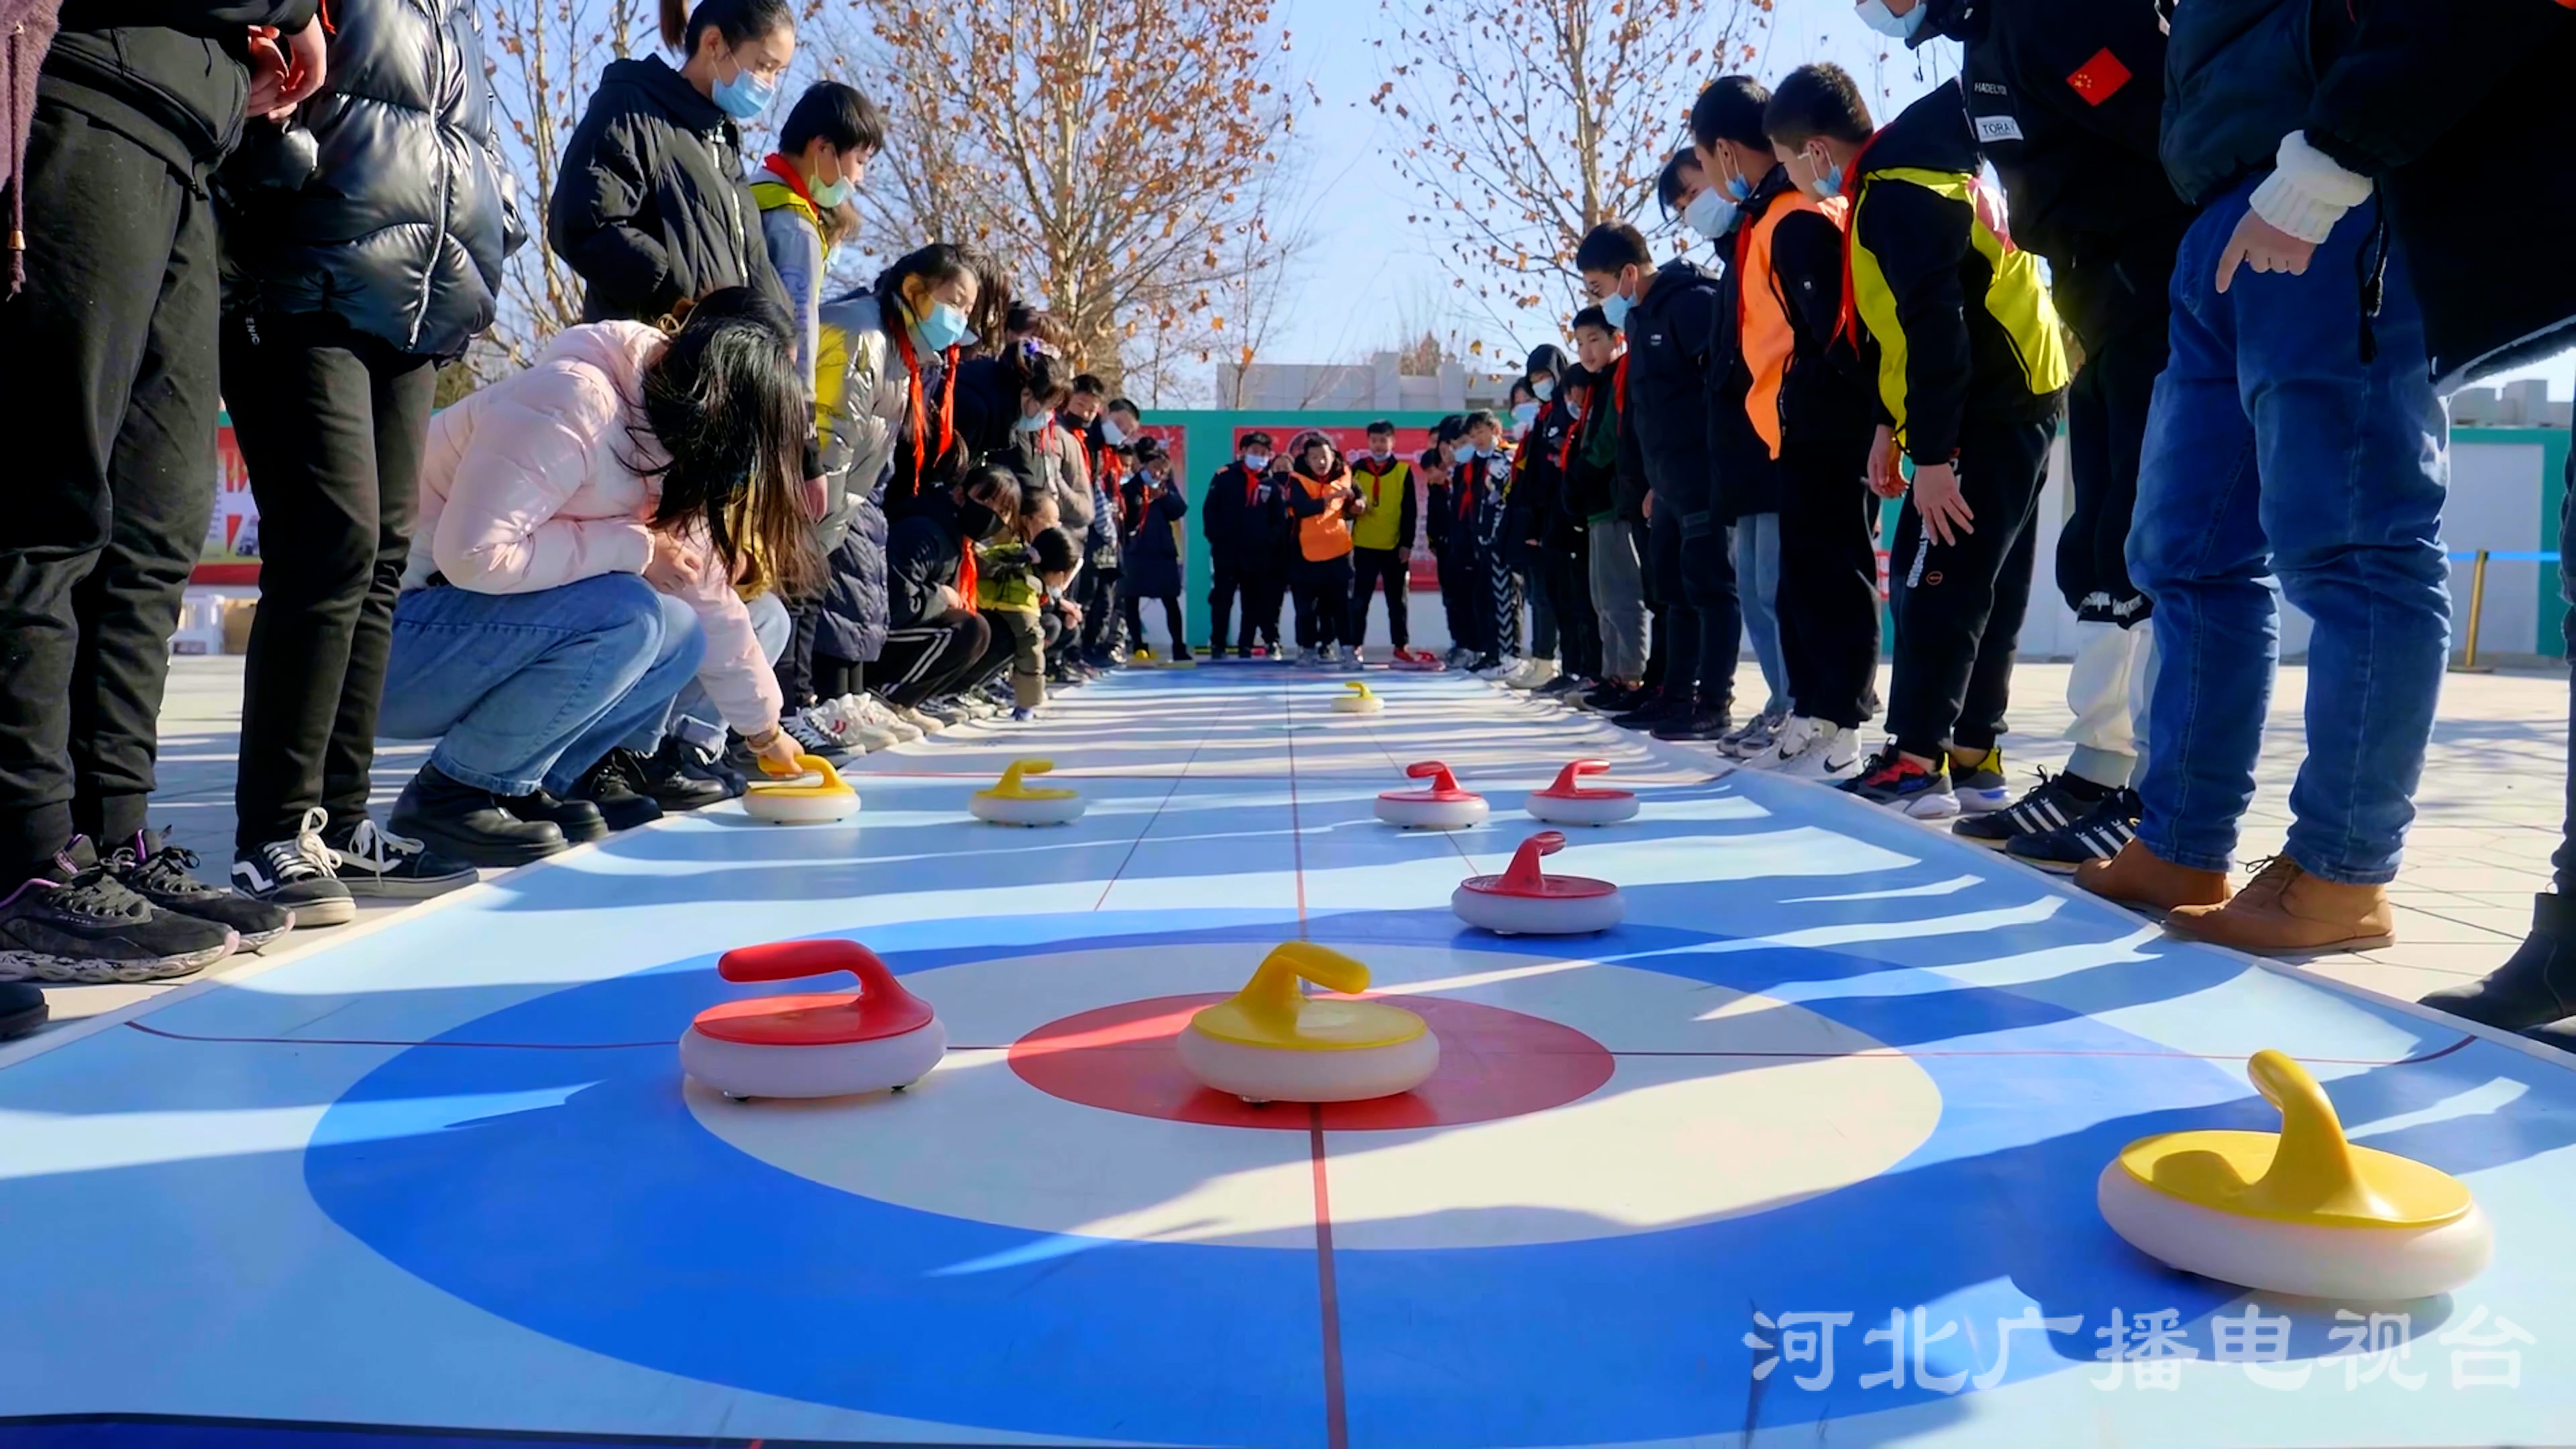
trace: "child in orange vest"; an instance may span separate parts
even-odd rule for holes
[[[1295,546],[1288,564],[1301,662],[1358,668],[1360,659],[1356,640],[1348,640],[1353,569],[1350,520],[1365,513],[1367,506],[1351,478],[1350,471],[1325,435],[1309,432],[1297,444],[1292,476],[1291,513],[1296,521]],[[1351,644],[1346,659],[1341,645]]]

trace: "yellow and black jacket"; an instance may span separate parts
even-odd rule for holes
[[[1968,413],[2030,419],[2048,415],[2070,377],[2059,321],[2035,257],[2013,246],[2000,197],[1979,178],[1981,159],[1956,82],[1925,95],[1877,133],[1855,160],[1844,188],[1853,198],[1845,292],[1847,318],[1876,378],[1879,406],[1909,458],[1921,464],[1951,461]]]

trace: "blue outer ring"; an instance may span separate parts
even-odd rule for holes
[[[430,1044],[403,1052],[358,1082],[319,1123],[305,1158],[308,1189],[329,1216],[394,1263],[443,1290],[540,1333],[634,1364],[774,1395],[950,1424],[1121,1441],[1301,1445],[1325,1442],[1317,1260],[1308,1251],[1104,1242],[1092,1251],[1030,1253],[1049,1235],[910,1209],[837,1192],[752,1159],[700,1128],[683,1104],[670,1048],[467,1051]],[[1928,1322],[1974,1324],[1930,1348],[1932,1373],[1992,1367],[1993,1325],[2029,1304],[2085,1322],[2050,1347],[2016,1338],[2008,1381],[2088,1362],[2111,1309],[2179,1308],[2186,1324],[2234,1298],[2231,1289],[2166,1273],[2112,1238],[2093,1207],[2094,1177],[2126,1141],[2180,1124],[2264,1126],[2234,1078],[2207,1061],[2151,1055],[2088,1058],[2080,1074],[2035,1056],[1918,1056],[1943,1096],[1934,1134],[1888,1173],[1789,1208],[1675,1231],[1506,1248],[1335,1253],[1350,1441],[1416,1446],[1601,1443],[1669,1438],[1886,1410],[1949,1396],[1915,1383],[1861,1390],[1859,1375],[1886,1367],[1887,1347],[1861,1341],[1893,1308],[1932,1304]],[[1820,952],[1701,954],[1718,936],[1637,926],[1608,936],[1623,963],[1749,990],[1866,974],[1871,995],[1809,995],[1801,1005],[1893,1044],[1940,1039],[2063,1051],[2157,1050],[2090,1017],[1924,971]],[[557,992],[462,1025],[439,1041],[654,1042],[734,990],[699,958]],[[1851,1311],[1829,1390],[1792,1388],[1793,1364],[1758,1383],[1744,1335],[1755,1311]],[[1277,938],[1276,924],[1153,931],[1191,913],[1024,922],[1064,950]],[[1031,950],[942,951],[931,925],[867,933],[898,972]],[[1339,919],[1335,939],[1446,943],[1450,925],[1421,915]],[[1477,950],[1556,954],[1549,945],[1477,937]]]

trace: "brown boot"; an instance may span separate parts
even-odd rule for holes
[[[2269,861],[2244,891],[2222,906],[2180,906],[2167,919],[2168,930],[2198,940],[2260,955],[2298,955],[2370,949],[2393,944],[2393,915],[2383,885],[2341,885],[2312,876],[2285,856]]]
[[[2073,879],[2081,889],[2118,904],[2151,911],[2167,911],[2186,906],[2218,906],[2230,898],[2226,872],[2191,869],[2173,865],[2154,855],[2140,842],[2132,838],[2109,862],[2087,862],[2078,866]]]

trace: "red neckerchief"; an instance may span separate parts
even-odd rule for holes
[[[1247,465],[1238,463],[1238,467],[1245,477],[1245,507],[1249,509],[1257,506],[1260,477]]]
[[[974,608],[979,579],[975,541],[964,538],[961,532],[961,558],[956,591],[963,605],[970,610]]]
[[[794,164],[782,154],[773,152],[764,160],[764,169],[782,181],[798,197],[820,214],[824,208],[814,201],[804,181]]]
[[[1456,486],[1452,489],[1456,496],[1458,517],[1463,520],[1471,517],[1472,499],[1475,491],[1481,487],[1484,474],[1485,461],[1481,456],[1459,466]],[[1467,476],[1470,469],[1476,472],[1476,479],[1472,483]]]
[[[1569,402],[1567,409],[1572,415],[1567,427],[1564,441],[1559,451],[1556,464],[1561,474],[1569,471],[1571,457],[1582,431],[1584,412],[1573,409]]]
[[[908,411],[915,463],[913,485],[916,492],[928,466],[946,455],[954,441],[953,406],[959,348],[953,345],[944,351],[945,369],[940,417],[941,430],[937,452],[925,460],[922,451],[927,440],[926,402],[919,367],[908,324],[899,322],[894,329],[895,342],[908,374]]]
[[[1627,406],[1626,386],[1628,371],[1628,355],[1623,351],[1616,363],[1613,380],[1613,391],[1617,409],[1624,416]]]
[[[1835,340],[1850,336],[1856,348],[1861,343],[1857,325],[1856,293],[1851,262],[1853,248],[1857,245],[1857,211],[1862,179],[1862,168],[1867,152],[1883,132],[1883,128],[1862,144],[1844,171],[1851,184],[1851,226],[1846,229],[1842,286]]]

